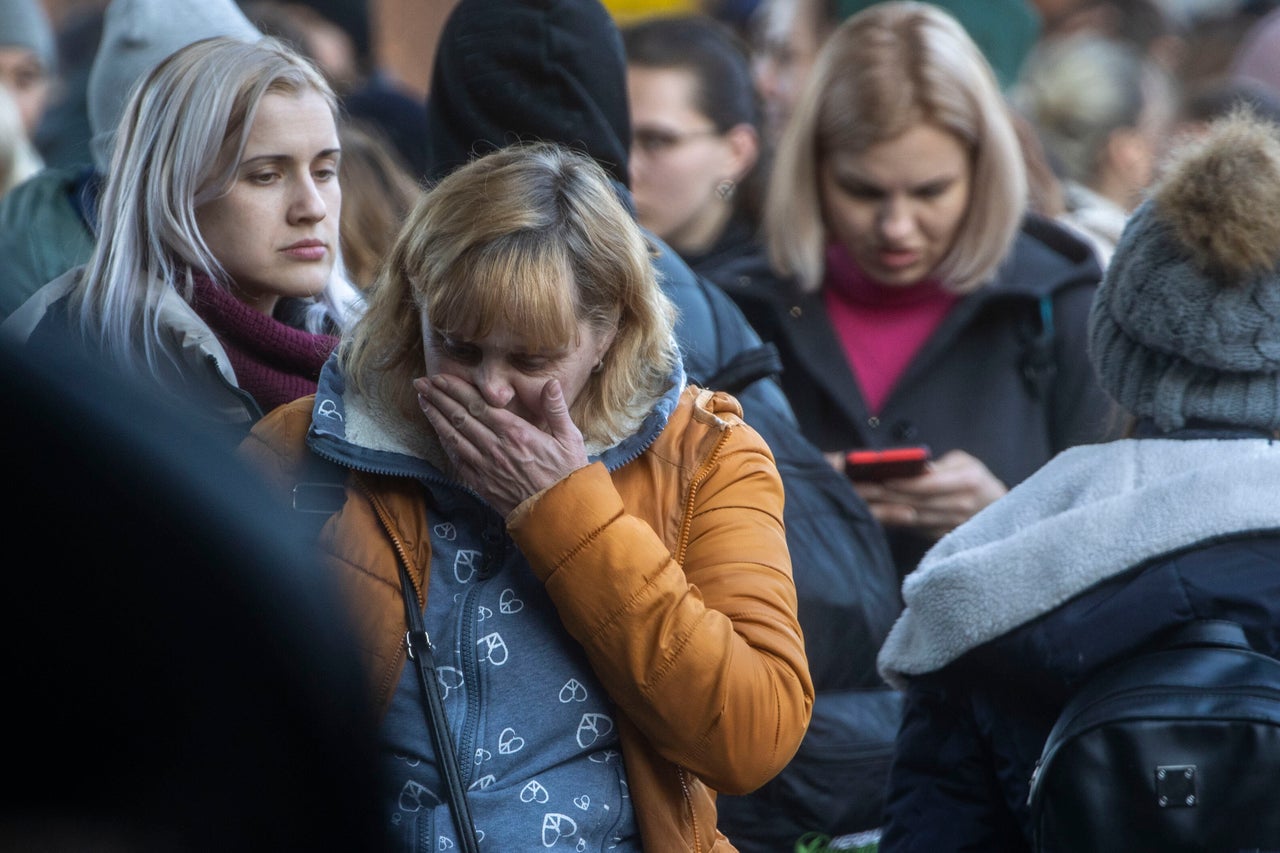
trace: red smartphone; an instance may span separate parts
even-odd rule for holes
[[[926,471],[926,464],[932,457],[930,449],[927,445],[915,445],[880,449],[860,449],[851,451],[846,454],[846,472],[850,479],[857,481],[875,481],[916,476]]]

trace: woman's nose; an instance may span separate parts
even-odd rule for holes
[[[504,367],[489,360],[484,360],[474,371],[473,382],[487,404],[495,408],[505,408],[513,398],[515,391],[511,376]]]
[[[910,206],[905,200],[890,198],[884,202],[880,212],[878,224],[883,236],[889,239],[900,239],[909,235],[914,228],[914,222]]]
[[[327,204],[317,185],[313,179],[307,177],[298,182],[290,209],[291,218],[297,222],[317,222],[323,220],[327,214]]]

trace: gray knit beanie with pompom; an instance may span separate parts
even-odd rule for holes
[[[1089,354],[1104,390],[1133,415],[1152,418],[1160,430],[1178,429],[1191,420],[1268,429],[1280,428],[1280,129],[1240,108],[1173,153],[1151,195],[1130,218],[1094,300],[1089,321]]]

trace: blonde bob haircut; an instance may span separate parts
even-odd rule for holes
[[[590,158],[552,143],[521,143],[485,155],[452,172],[429,190],[413,208],[370,291],[366,312],[343,343],[338,354],[350,389],[416,423],[424,422],[411,381],[424,371],[424,322],[436,333],[473,341],[502,324],[521,331],[532,348],[552,350],[577,342],[580,323],[601,331],[617,328],[612,345],[570,411],[589,446],[610,447],[643,416],[667,387],[679,358],[674,339],[674,308],[659,286],[646,238],[619,199],[605,172]]]
[[[779,144],[766,198],[764,230],[771,263],[782,274],[795,276],[802,290],[812,293],[821,287],[827,238],[819,180],[824,159],[834,152],[857,153],[895,139],[918,124],[928,123],[955,135],[969,150],[972,168],[968,206],[953,244],[931,274],[954,292],[970,292],[989,280],[1010,248],[1028,204],[1026,170],[1008,106],[991,67],[962,26],[946,11],[927,3],[893,0],[875,4],[845,20],[824,44]]]

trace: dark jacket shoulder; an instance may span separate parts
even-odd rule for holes
[[[1172,628],[1199,617],[1237,620],[1257,649],[1272,656],[1280,655],[1280,645],[1273,628],[1280,616],[1280,593],[1273,581],[1280,554],[1280,534],[1262,532],[1206,543],[1145,562],[1094,586],[1038,618],[975,649],[942,670],[911,682],[888,807],[888,826],[880,848],[885,851],[986,849],[1029,850],[1029,814],[1025,806],[1031,774],[1049,730],[1068,698],[1088,676],[1112,662],[1136,652]],[[983,770],[993,762],[1002,768],[995,774]]]
[[[1080,285],[1093,286],[1101,280],[1103,269],[1091,246],[1060,224],[1037,214],[1027,214],[1005,262],[999,269],[991,287],[992,294],[1015,293],[1036,297],[1052,294],[1066,287]]]

